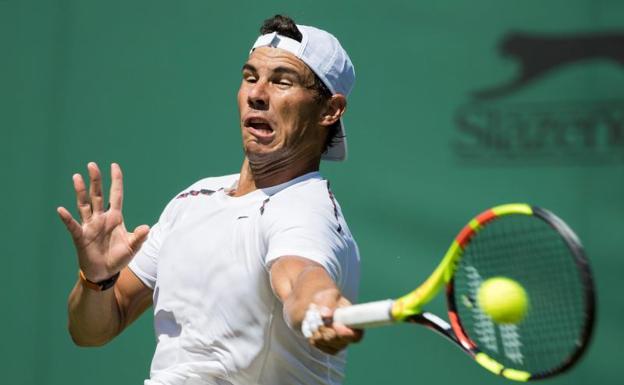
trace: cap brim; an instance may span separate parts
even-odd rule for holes
[[[343,161],[347,159],[347,143],[346,132],[344,127],[344,123],[343,119],[340,119],[340,127],[338,135],[335,139],[332,146],[328,147],[327,151],[323,153],[321,159],[331,161]]]

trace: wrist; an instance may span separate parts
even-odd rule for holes
[[[83,287],[96,291],[104,291],[109,289],[114,286],[119,277],[120,272],[118,272],[112,276],[106,279],[99,281],[95,282],[88,279],[84,274],[82,270],[79,270],[79,279]]]

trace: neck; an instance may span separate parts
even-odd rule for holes
[[[241,169],[238,186],[233,196],[241,196],[261,188],[265,188],[285,183],[307,173],[319,170],[320,161],[320,157],[311,160],[307,162],[296,162],[292,163],[276,161],[275,163],[269,163],[268,166],[262,167],[266,162],[263,162],[259,165],[252,160],[250,162],[249,156],[246,156]]]

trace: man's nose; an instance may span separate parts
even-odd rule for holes
[[[267,110],[269,106],[269,97],[267,88],[268,86],[267,82],[263,81],[259,81],[254,83],[250,90],[248,94],[248,104],[251,108],[259,110]]]

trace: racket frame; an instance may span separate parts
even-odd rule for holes
[[[573,260],[576,265],[583,288],[585,315],[579,338],[576,342],[576,347],[567,358],[555,367],[543,372],[531,373],[506,367],[479,350],[477,346],[467,335],[457,314],[457,305],[454,293],[454,282],[452,278],[448,283],[446,292],[449,318],[451,327],[462,349],[474,356],[476,361],[489,370],[494,373],[513,380],[520,381],[537,380],[551,377],[564,372],[572,367],[580,358],[586,350],[591,339],[596,311],[595,292],[590,266],[579,238],[567,224],[552,212],[539,207],[519,204],[499,206],[481,213],[461,231],[456,240],[464,245],[488,222],[502,215],[517,214],[532,215],[542,220],[559,233],[571,253]]]
[[[453,342],[482,366],[493,373],[515,381],[539,380],[564,372],[575,364],[585,351],[591,338],[595,314],[595,294],[591,270],[580,241],[574,232],[557,216],[545,209],[521,203],[513,203],[494,207],[479,214],[466,225],[455,238],[439,264],[430,276],[415,290],[395,300],[378,301],[337,309],[333,319],[351,327],[373,327],[398,322],[416,323],[425,326]],[[506,367],[480,350],[477,345],[467,335],[458,316],[454,292],[454,282],[453,275],[465,249],[472,237],[491,221],[503,216],[516,214],[536,216],[545,222],[561,235],[572,255],[584,287],[585,317],[580,337],[572,354],[558,366],[547,371],[539,373],[533,373]],[[431,313],[423,312],[423,307],[435,297],[445,285],[449,322]]]

